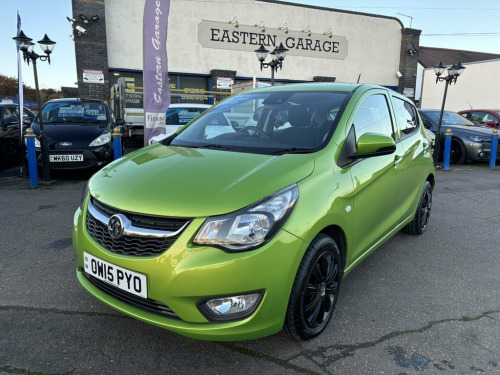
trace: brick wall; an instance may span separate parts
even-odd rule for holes
[[[414,94],[416,87],[418,57],[419,43],[421,30],[405,28],[402,31],[402,38],[400,56],[400,64],[399,71],[402,75],[399,79],[398,91],[404,94],[405,90],[410,93],[413,88],[413,95],[408,95],[408,97],[414,100]]]
[[[73,24],[74,29],[75,52],[78,83],[78,97],[94,98],[109,101],[109,79],[107,50],[106,39],[105,12],[105,5],[103,0],[72,0],[73,17],[76,21]],[[104,75],[104,79],[103,83],[89,83],[83,81],[83,69],[102,71]],[[82,27],[88,31],[78,36],[78,31],[74,28],[78,25]],[[88,23],[86,23],[79,17],[80,13],[88,18]],[[91,17],[96,15],[100,18],[96,21],[92,21]]]

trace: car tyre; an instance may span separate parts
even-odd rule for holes
[[[319,335],[326,327],[331,317],[338,298],[343,271],[340,251],[335,241],[330,237],[324,234],[319,234],[310,244],[302,260],[296,275],[289,301],[283,329],[286,335],[297,340],[309,340]]]
[[[432,187],[429,181],[426,181],[422,190],[419,201],[417,209],[413,220],[408,224],[404,227],[402,231],[407,234],[417,235],[421,235],[426,231],[430,216],[432,205]]]
[[[454,139],[453,138],[451,143],[450,158],[450,164],[464,164],[466,160],[466,151],[465,147],[461,141]]]

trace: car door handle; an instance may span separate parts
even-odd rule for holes
[[[401,155],[395,155],[394,158],[394,167],[397,168],[398,168],[400,163],[402,162],[403,158]]]

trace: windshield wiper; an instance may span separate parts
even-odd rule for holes
[[[208,144],[204,145],[194,146],[194,148],[213,149],[231,151],[242,152],[246,152],[246,151],[228,146],[226,146],[218,144]]]
[[[293,148],[288,148],[275,150],[267,153],[265,154],[273,155],[292,154],[298,154],[305,153],[309,153],[314,151],[314,149],[306,148],[301,148],[291,147]]]

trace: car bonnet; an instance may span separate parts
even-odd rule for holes
[[[44,124],[44,130],[50,144],[62,141],[72,142],[74,147],[87,148],[91,142],[99,136],[107,131],[106,124],[101,125],[85,124],[72,124],[68,125],[62,124]]]
[[[482,135],[489,135],[491,136],[493,132],[493,128],[491,127],[474,126],[458,125],[442,125],[442,131],[446,131],[448,127],[453,130],[456,129],[461,131],[461,133],[464,133],[478,135],[484,136]],[[480,133],[482,134],[477,134]]]
[[[90,180],[89,187],[92,196],[106,204],[124,211],[137,212],[154,215],[178,217],[200,217],[223,214],[235,211],[262,199],[279,190],[303,179],[312,173],[314,166],[314,154],[267,155],[192,148],[165,146],[160,144],[154,145],[137,151],[105,167]]]

